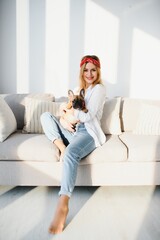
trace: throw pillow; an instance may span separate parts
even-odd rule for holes
[[[2,142],[14,132],[15,132],[17,128],[17,124],[16,119],[10,107],[9,106],[1,96],[0,99],[0,142]]]
[[[120,116],[120,107],[121,99],[120,97],[116,97],[118,98],[106,99],[105,105],[104,103],[103,113],[101,121],[102,130],[103,130],[105,134],[110,134],[117,135],[121,134],[121,129]]]
[[[138,120],[137,121],[136,127],[134,131],[133,132],[134,134],[145,135],[160,135],[160,107],[159,107],[152,105],[146,104],[142,104],[141,109]]]
[[[25,124],[23,128],[23,133],[43,133],[43,130],[41,125],[40,118],[41,114],[45,112],[49,112],[55,115],[56,116],[60,116],[60,105],[63,103],[59,102],[55,102],[47,101],[39,99],[28,97],[26,97],[25,102],[25,117],[24,122]]]
[[[53,94],[47,93],[34,93],[32,94],[27,94],[29,95],[25,97],[29,98],[33,98],[47,101],[53,101],[51,102],[55,101],[55,98]]]

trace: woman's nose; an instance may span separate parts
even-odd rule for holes
[[[88,71],[88,75],[91,76],[92,76],[92,71]]]

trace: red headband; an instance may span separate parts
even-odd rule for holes
[[[92,63],[98,67],[100,68],[100,64],[99,60],[96,60],[92,58],[88,57],[87,59],[87,57],[83,59],[80,64],[80,68],[84,63],[88,63],[88,62]]]

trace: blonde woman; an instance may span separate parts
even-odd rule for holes
[[[88,112],[86,113],[82,111],[73,109],[69,110],[77,119],[78,124],[76,125],[76,129],[73,129],[71,124],[67,122],[64,116],[59,120],[54,116],[50,113],[47,112],[42,114],[41,119],[42,126],[47,138],[51,141],[57,146],[61,153],[63,157],[63,168],[60,192],[59,193],[59,199],[54,217],[49,228],[49,232],[53,234],[61,233],[64,229],[67,215],[69,210],[68,206],[69,204],[69,200],[73,192],[76,180],[78,166],[82,158],[83,158],[93,151],[96,148],[104,143],[106,139],[104,134],[101,128],[100,121],[101,118],[106,95],[106,91],[101,79],[101,70],[100,61],[98,57],[93,55],[85,55],[81,60],[80,64],[80,68],[79,85],[78,90],[85,89],[85,101]]]

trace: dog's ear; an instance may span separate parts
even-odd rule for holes
[[[68,97],[70,101],[73,100],[74,94],[72,90],[68,90]]]
[[[82,89],[80,91],[80,95],[83,99],[85,96],[85,91],[86,90]]]

